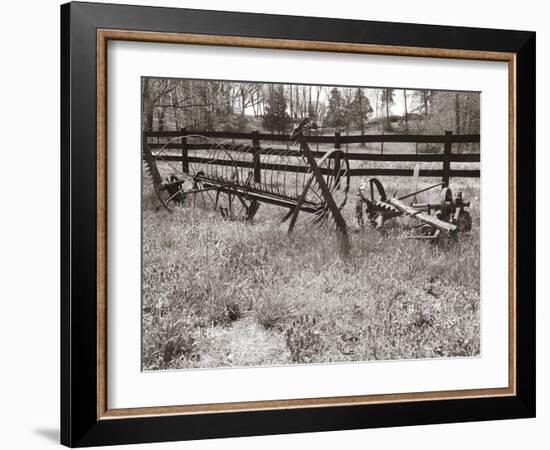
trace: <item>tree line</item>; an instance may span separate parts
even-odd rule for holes
[[[384,88],[343,87],[199,80],[144,78],[142,83],[143,105],[143,129],[163,131],[182,129],[212,131],[240,131],[245,132],[261,127],[267,132],[283,134],[291,130],[296,123],[306,116],[317,123],[321,130],[342,131],[348,133],[384,133],[439,134],[451,129],[455,134],[478,134],[480,125],[480,93]]]

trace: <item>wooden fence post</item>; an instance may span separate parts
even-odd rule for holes
[[[182,169],[183,173],[187,173],[189,172],[189,168],[188,149],[187,140],[185,136],[186,134],[186,129],[182,127],[181,132],[182,136],[181,141],[181,157]]]
[[[340,138],[341,136],[341,132],[340,131],[336,131],[335,134],[335,141],[334,148],[336,149],[340,149],[341,147]]]
[[[254,172],[254,183],[261,183],[261,167],[260,154],[261,150],[260,147],[259,132],[255,129],[252,133],[252,144]]]
[[[443,156],[443,169],[442,182],[444,187],[449,187],[450,171],[450,160],[451,156],[452,146],[453,138],[452,140],[453,135],[452,131],[445,131],[444,155]]]

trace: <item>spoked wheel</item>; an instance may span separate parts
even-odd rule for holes
[[[157,172],[154,182],[155,191],[161,203],[167,210],[171,211],[177,206],[187,206],[221,211],[233,216],[238,207],[234,208],[233,196],[224,193],[222,188],[226,184],[238,183],[243,175],[228,151],[215,141],[201,136],[186,136],[176,138],[168,142],[156,152],[149,155],[144,155],[147,165],[152,167],[151,172]],[[189,147],[184,153],[170,144],[185,139]],[[221,165],[213,165],[212,161],[218,161]]]
[[[346,205],[350,182],[350,169],[349,162],[344,152],[340,150],[335,150],[324,155],[317,163],[320,172],[331,196],[332,202],[324,196],[322,191],[313,173],[309,174],[306,179],[302,193],[298,199],[296,208],[299,210],[295,211],[290,223],[289,230],[291,232],[294,227],[307,228],[313,225],[320,225],[331,224],[333,216],[332,212],[332,208],[336,208],[339,212]],[[297,220],[298,212],[303,211],[301,219]],[[308,212],[302,210],[303,205],[308,205]]]
[[[447,187],[443,187],[440,193],[440,209],[436,215],[440,219],[450,222],[452,221],[453,209],[453,195],[451,189]]]
[[[155,191],[161,203],[167,210],[172,212],[176,206],[186,206],[199,207],[207,209],[214,207],[214,188],[201,180],[201,171],[196,169],[195,164],[190,163],[189,172],[179,171],[179,173],[173,171],[173,164],[170,164],[166,161],[161,160],[156,163],[160,173],[165,175],[163,184],[155,185]]]

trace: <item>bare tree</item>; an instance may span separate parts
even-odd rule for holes
[[[407,133],[409,132],[408,115],[407,93],[407,92],[406,88],[405,90],[404,88],[403,93],[404,105],[404,109],[405,125],[405,129]]]
[[[455,115],[455,133],[457,134],[461,134],[461,128],[460,105],[460,101],[459,92],[455,93],[455,103],[454,107]]]
[[[386,111],[386,128],[389,132],[391,130],[390,109],[390,104],[391,106],[394,102],[394,89],[386,88],[382,90],[382,101],[384,102]]]

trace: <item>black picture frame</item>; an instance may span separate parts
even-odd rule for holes
[[[535,32],[288,16],[87,3],[77,3],[61,5],[61,342],[61,443],[71,447],[291,433],[533,417],[535,413],[535,124]],[[96,105],[97,97],[96,64],[98,29],[131,30],[297,40],[514,53],[516,57],[515,92],[516,116],[515,138],[516,150],[516,173],[514,181],[518,200],[516,207],[516,394],[508,396],[364,404],[212,413],[125,417],[113,419],[97,417],[98,396],[97,269],[97,172]]]

